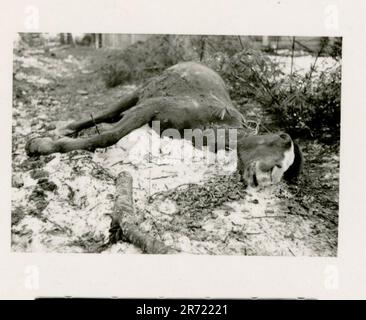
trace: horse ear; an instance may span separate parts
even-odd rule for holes
[[[295,156],[294,161],[292,164],[284,174],[284,178],[287,182],[291,183],[295,183],[297,180],[302,171],[304,160],[302,152],[298,144],[294,143],[294,150]]]

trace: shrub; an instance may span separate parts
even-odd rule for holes
[[[131,68],[129,67],[122,61],[123,62],[115,63],[109,63],[103,66],[101,70],[102,71],[102,75],[105,85],[109,88],[111,88],[119,85],[126,82],[130,81],[131,77]]]
[[[217,36],[188,36],[156,35],[143,42],[138,42],[116,55],[110,57],[108,63],[103,69],[104,81],[109,88],[130,81],[141,81],[157,74],[168,67],[182,61],[200,61],[215,70],[224,78],[233,99],[240,103],[248,100],[261,105],[278,120],[278,124],[285,130],[295,137],[317,138],[331,142],[339,139],[340,129],[340,106],[341,72],[340,62],[341,48],[341,41],[340,37],[334,44],[331,54],[339,66],[317,73],[316,66],[317,57],[315,63],[309,72],[304,75],[299,73],[285,74],[281,65],[273,57],[258,50],[248,49],[246,43],[242,43],[239,37]],[[324,54],[327,44],[325,40],[320,53]]]
[[[112,55],[108,57],[108,61],[106,65],[102,67],[103,78],[107,87],[113,87],[129,81],[139,81],[144,80],[157,74],[163,70],[181,61],[196,60],[197,57],[192,47],[186,42],[189,36],[155,35],[143,42],[137,42],[117,54]]]
[[[163,70],[179,62],[186,61],[200,61],[217,69],[223,61],[220,56],[224,55],[228,57],[236,53],[241,47],[237,36],[197,36],[175,35],[155,35],[142,42],[137,42],[117,54],[109,55],[107,64],[102,69],[103,77],[107,87],[113,87],[124,83],[128,81],[140,81],[155,75],[159,73]],[[120,72],[124,74],[119,75]]]
[[[319,78],[316,79],[314,84],[310,86],[310,91],[306,96],[306,102],[309,107],[309,111],[305,109],[304,118],[308,126],[315,133],[328,140],[338,139],[340,134],[340,113],[341,91],[341,67],[340,65],[333,69],[320,73]]]
[[[296,137],[316,138],[331,142],[339,139],[340,131],[340,108],[341,86],[341,69],[340,65],[321,72],[316,72],[315,64],[304,76],[298,73],[284,74],[279,63],[258,51],[244,50],[227,60],[220,72],[230,86],[231,96],[235,99],[240,100],[244,98],[254,100],[263,106],[274,115],[284,130]]]

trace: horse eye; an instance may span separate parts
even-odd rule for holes
[[[280,138],[281,138],[287,141],[291,140],[290,136],[289,135],[285,133],[281,133],[280,135],[279,133]]]
[[[274,166],[280,169],[282,168],[282,165],[278,164],[277,164]]]

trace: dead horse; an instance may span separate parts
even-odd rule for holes
[[[84,138],[76,138],[64,137],[54,140],[48,137],[34,138],[27,142],[26,151],[29,156],[40,155],[45,155],[57,152],[63,153],[78,149],[91,150],[108,147],[116,143],[132,131],[146,124],[150,124],[154,121],[159,121],[161,131],[171,128],[183,133],[185,129],[201,129],[203,133],[210,130],[216,134],[231,129],[237,129],[237,138],[236,143],[238,158],[238,169],[244,181],[251,186],[262,186],[279,182],[283,176],[287,180],[295,180],[301,171],[302,161],[302,155],[299,148],[286,133],[259,135],[248,135],[248,130],[243,116],[233,105],[223,80],[216,72],[201,64],[194,62],[183,62],[175,65],[167,69],[160,75],[153,78],[130,94],[126,95],[107,110],[92,119],[87,119],[73,122],[59,130],[60,135],[69,136],[81,130],[102,122],[115,122],[112,129],[95,136]]]

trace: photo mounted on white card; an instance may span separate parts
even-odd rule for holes
[[[30,3],[21,1],[11,4],[1,54],[5,58],[0,75],[3,155],[0,159],[7,178],[2,180],[5,200],[0,203],[3,214],[0,233],[1,277],[0,296],[33,297],[130,297],[317,298],[363,296],[365,257],[363,248],[366,223],[363,189],[364,111],[363,85],[365,77],[362,2],[352,5],[339,1],[262,1],[249,3],[242,1],[193,2],[147,1],[64,2],[60,4],[37,0]]]

